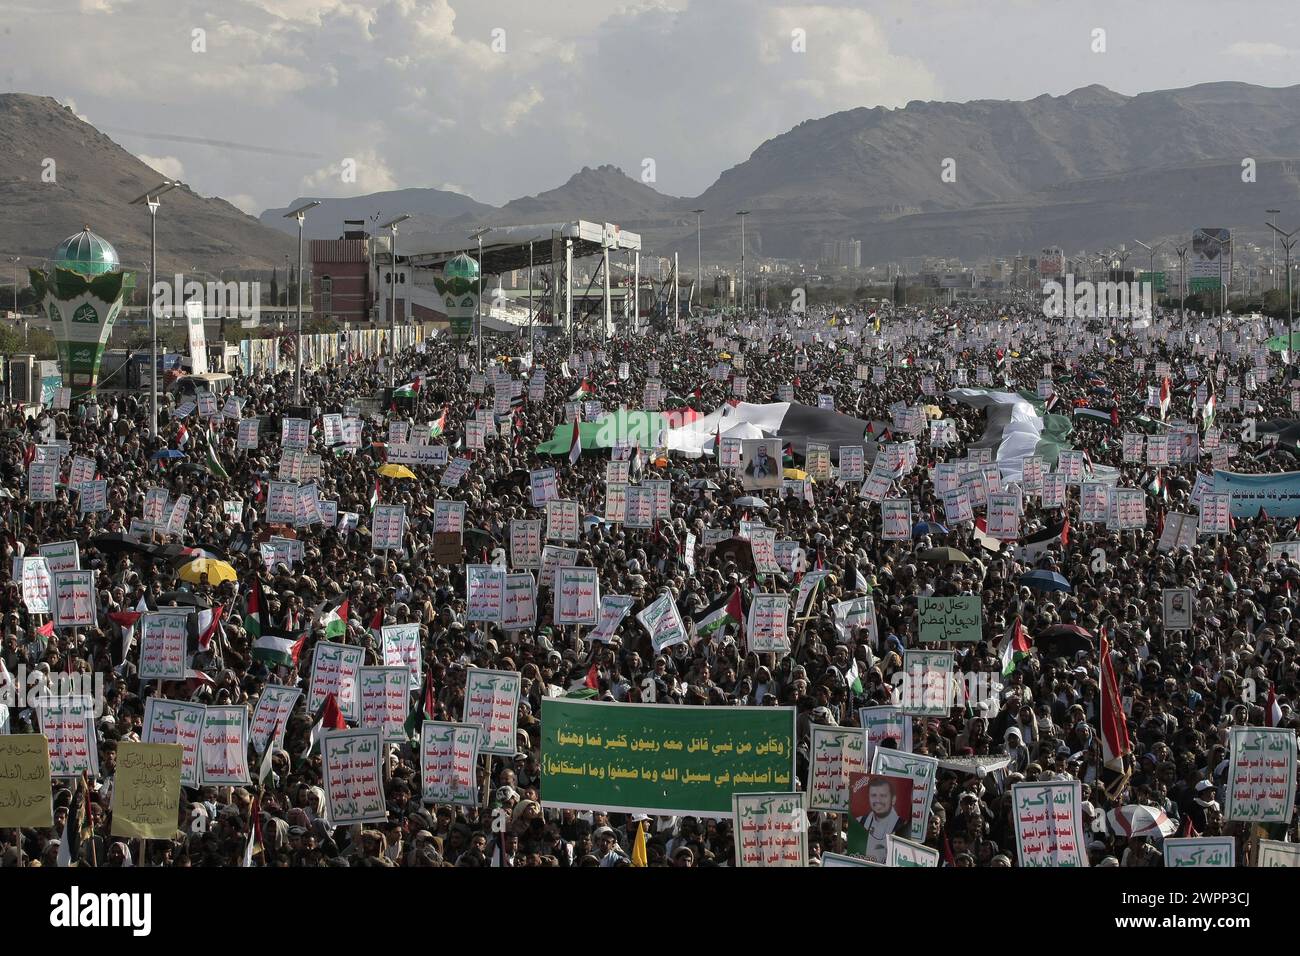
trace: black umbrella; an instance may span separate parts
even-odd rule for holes
[[[1059,624],[1049,627],[1036,637],[1034,642],[1043,656],[1050,657],[1064,657],[1071,660],[1078,651],[1092,652],[1094,648],[1093,638],[1087,630],[1076,625]]]
[[[115,532],[94,536],[89,541],[87,546],[106,553],[113,552],[132,552],[152,555],[156,551],[155,546],[143,543],[120,532]]]

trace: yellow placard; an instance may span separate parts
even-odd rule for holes
[[[118,746],[113,798],[112,835],[131,838],[168,839],[175,837],[178,823],[183,748],[178,744],[150,744],[121,741]]]
[[[48,739],[42,734],[25,734],[21,735],[0,735],[0,827],[49,827],[53,825],[51,774]]]

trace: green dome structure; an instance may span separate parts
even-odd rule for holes
[[[447,315],[452,333],[459,337],[468,336],[472,331],[481,291],[481,279],[479,265],[470,255],[462,253],[448,260],[444,265],[441,277],[435,278],[434,284],[442,299],[444,309]]]
[[[59,245],[52,258],[55,267],[65,268],[86,275],[97,275],[118,271],[121,267],[118,255],[114,247],[106,240],[93,233],[87,225],[82,231],[66,238]]]
[[[40,298],[58,349],[63,380],[71,389],[73,399],[95,392],[102,356],[116,319],[120,313],[125,289],[133,277],[122,270],[118,255],[112,244],[86,228],[60,242],[52,258],[49,274],[36,268],[29,270],[32,286]]]

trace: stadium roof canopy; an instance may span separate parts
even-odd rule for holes
[[[612,224],[578,220],[574,221],[488,227],[482,237],[483,271],[486,275],[499,275],[508,271],[527,268],[529,264],[529,243],[533,244],[532,254],[535,267],[550,264],[555,256],[563,260],[564,238],[572,239],[574,259],[598,255],[606,245],[612,250],[641,250],[641,237]],[[478,259],[478,240],[471,239],[468,231],[458,230],[425,237],[415,236],[398,247],[399,258],[406,259],[416,266],[437,268],[458,254],[464,253]]]

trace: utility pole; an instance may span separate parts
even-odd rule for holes
[[[408,214],[402,214],[379,228],[391,230],[390,305],[389,388],[396,387],[395,375],[397,354],[396,296],[398,275],[397,264],[397,249],[398,225],[412,217]],[[302,277],[300,273],[297,279],[301,286]]]
[[[746,247],[745,236],[745,219],[750,214],[750,210],[741,210],[735,214],[741,218],[741,252],[740,275],[740,300],[741,306],[740,311],[743,316],[747,305],[745,270]]]
[[[697,302],[701,301],[703,283],[702,262],[701,215],[704,210],[703,207],[693,210],[697,218],[697,287],[694,298]]]
[[[296,218],[298,226],[298,267],[297,300],[297,338],[295,348],[295,405],[302,405],[301,385],[303,340],[302,335],[302,288],[303,266],[303,232],[306,211],[322,204],[320,201],[311,201],[283,215],[286,218]]]
[[[1272,223],[1266,223],[1274,233],[1276,238],[1280,236],[1285,253],[1285,263],[1287,274],[1287,312],[1288,334],[1288,358],[1294,350],[1294,337],[1295,333],[1293,311],[1291,264],[1291,253],[1296,241],[1295,236],[1300,231],[1300,227],[1289,232],[1284,232]]]
[[[151,218],[150,280],[147,301],[150,317],[151,343],[151,365],[150,437],[155,440],[158,436],[158,373],[157,311],[154,301],[156,277],[156,214],[160,204],[159,196],[181,185],[179,181],[164,180],[160,185],[131,201],[130,205],[147,205]],[[176,298],[181,297],[181,290],[176,290]]]

